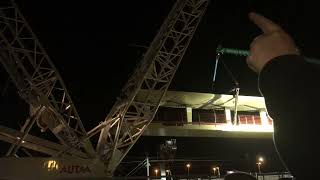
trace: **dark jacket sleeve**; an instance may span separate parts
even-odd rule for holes
[[[318,144],[320,135],[320,118],[319,114],[320,100],[319,96],[320,90],[320,71],[318,65],[312,64],[305,61],[303,57],[296,55],[286,55],[277,57],[267,63],[259,75],[259,87],[260,91],[265,98],[268,114],[273,119],[274,125],[274,139],[275,145],[283,161],[288,169],[298,180],[313,177],[312,172],[318,174],[320,171],[319,155],[320,149]]]

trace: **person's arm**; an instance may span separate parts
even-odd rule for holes
[[[270,115],[274,117],[279,117],[287,114],[290,110],[290,114],[302,113],[305,117],[305,113],[312,109],[311,105],[314,105],[319,102],[315,102],[318,98],[317,92],[319,92],[320,88],[318,85],[317,78],[320,78],[320,73],[319,69],[317,65],[311,64],[305,61],[302,56],[296,55],[283,55],[275,58],[270,61],[266,64],[262,70],[259,75],[259,89],[261,93],[265,98],[268,105],[268,110]]]
[[[249,17],[264,33],[258,37],[250,44],[250,56],[247,57],[248,66],[253,70],[259,74],[259,90],[265,98],[268,113],[274,121],[274,142],[282,160],[291,173],[299,180],[305,179],[315,176],[319,171],[319,157],[320,147],[316,144],[319,134],[320,116],[318,115],[320,98],[318,94],[320,90],[318,79],[320,78],[320,71],[318,66],[306,62],[297,50],[293,40],[281,27],[264,17],[254,13],[250,13]]]
[[[320,72],[318,67],[305,61],[302,56],[296,55],[282,55],[273,59],[266,64],[259,75],[259,89],[261,93],[265,98],[266,103],[269,115],[276,121],[275,124],[276,132],[279,125],[280,126],[288,130],[294,126],[298,127],[304,124],[308,124],[312,126],[312,123],[316,118],[319,100],[318,92],[320,92],[320,87],[316,79],[320,77]]]
[[[303,179],[307,177],[312,177],[316,171],[312,170],[318,166],[319,158],[316,154],[318,154],[320,150],[316,142],[317,142],[319,123],[319,107],[320,97],[318,94],[320,90],[319,82],[320,72],[318,65],[307,63],[301,56],[295,55],[284,55],[275,58],[268,62],[263,68],[259,75],[259,87],[260,91],[264,97],[266,102],[268,113],[274,120],[274,138],[276,147],[282,159],[289,170],[299,179]]]

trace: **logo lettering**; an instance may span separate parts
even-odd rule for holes
[[[59,172],[60,174],[64,173],[73,174],[78,174],[91,173],[91,171],[89,167],[87,166],[71,165],[62,165]]]

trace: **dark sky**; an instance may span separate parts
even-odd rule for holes
[[[119,94],[120,89],[126,82],[135,65],[141,58],[146,49],[135,45],[148,46],[152,40],[174,2],[173,0],[133,1],[116,1],[109,4],[102,1],[42,1],[38,0],[31,2],[24,0],[17,0],[27,19],[60,72],[83,120],[96,122],[103,119]],[[215,57],[215,49],[220,44],[226,47],[248,49],[251,40],[261,32],[249,21],[247,15],[250,10],[254,10],[269,17],[284,27],[288,32],[292,33],[298,43],[299,47],[311,57],[320,57],[320,54],[316,51],[317,27],[312,23],[316,18],[316,12],[310,2],[298,1],[258,1],[250,0],[242,1],[219,0],[211,2],[204,17],[170,86],[170,90],[222,93],[227,93],[234,85],[233,81],[223,66],[219,66],[216,83],[212,90],[212,80]],[[247,68],[244,57],[225,56],[222,58],[240,83],[240,95],[259,95],[256,83],[257,76]]]
[[[38,0],[31,1],[23,0],[16,0],[31,26],[60,72],[87,129],[91,129],[106,116],[123,86],[133,70],[134,66],[141,58],[146,49],[135,45],[148,46],[152,40],[174,2],[173,0],[153,0],[105,1],[92,0],[88,1]],[[265,0],[261,1],[251,0],[236,1],[232,0],[217,0],[211,2],[203,19],[200,24],[194,37],[169,89],[181,91],[189,91],[213,93],[227,93],[234,85],[231,78],[223,67],[219,67],[216,84],[212,90],[212,79],[215,57],[215,49],[220,44],[226,47],[248,49],[251,40],[261,32],[250,23],[247,17],[248,12],[252,10],[259,12],[274,20],[293,36],[304,54],[310,57],[320,57],[317,44],[319,37],[319,29],[316,24],[318,20],[317,7],[313,2],[297,0]],[[240,95],[259,95],[256,83],[257,76],[247,68],[244,57],[222,56],[223,60],[234,74],[240,85]],[[10,91],[2,97],[1,107],[6,119],[12,118],[12,110],[6,112],[6,109],[16,109],[17,103],[21,108],[23,103],[14,98],[12,94],[15,90],[11,83]],[[253,147],[256,143],[258,149],[266,146],[261,143],[250,141]],[[272,152],[272,144],[270,140],[266,143]],[[201,141],[203,146],[213,139]],[[138,143],[149,142],[153,142],[147,138]],[[192,141],[180,139],[186,142]],[[5,76],[2,70],[1,75]],[[209,147],[208,151],[213,151]]]

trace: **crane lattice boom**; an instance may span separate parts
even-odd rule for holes
[[[89,141],[83,141],[79,138],[87,135],[87,134],[73,103],[59,74],[49,57],[41,45],[15,4],[12,1],[7,3],[1,2],[0,17],[0,61],[7,71],[18,90],[19,94],[30,106],[30,118],[26,120],[24,125],[21,129],[23,139],[19,138],[11,147],[7,154],[9,156],[15,154],[24,138],[36,121],[38,125],[44,132],[47,128],[57,137],[67,150],[73,149],[80,150],[84,149],[90,158],[95,155],[94,150]]]
[[[120,99],[114,105],[104,122],[99,125],[95,130],[102,128],[97,148],[98,153],[106,164],[108,173],[112,173],[141,135],[152,120],[156,113],[162,98],[166,92],[185,52],[208,5],[208,0],[178,0],[170,12],[168,16],[144,57],[142,61],[138,66],[133,74],[124,87]],[[144,97],[137,100],[137,96]]]
[[[12,144],[6,156],[14,156],[21,146],[53,156],[67,157],[71,156],[84,159],[92,159],[95,163],[98,157],[104,163],[107,175],[112,175],[116,168],[142,134],[154,117],[163,98],[185,53],[198,25],[206,10],[209,0],[177,0],[142,60],[136,68],[133,74],[123,88],[119,97],[104,121],[90,131],[86,132],[74,105],[57,70],[13,1],[6,3],[0,1],[0,61],[8,73],[18,90],[19,94],[30,106],[30,116],[19,131],[0,125],[0,139]],[[49,130],[60,140],[60,144],[48,141],[28,134],[35,123],[44,131]],[[96,149],[93,148],[89,138],[100,133]]]

